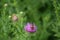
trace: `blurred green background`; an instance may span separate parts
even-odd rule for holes
[[[59,13],[60,9],[60,0],[0,0],[0,40],[60,40],[60,11]],[[37,28],[37,32],[33,33],[29,33],[24,30],[24,26],[27,25],[25,24],[29,22],[32,22],[36,24]],[[14,22],[12,21],[11,17],[14,13],[15,14],[18,16],[18,21]]]

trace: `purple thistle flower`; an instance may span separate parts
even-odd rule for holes
[[[30,23],[26,23],[28,24],[24,27],[25,31],[30,32],[36,32],[37,29],[35,24]]]

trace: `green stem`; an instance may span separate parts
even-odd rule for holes
[[[55,12],[57,20],[59,20],[58,10],[56,0],[53,0],[53,5],[55,8]]]

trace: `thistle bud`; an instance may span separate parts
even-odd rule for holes
[[[15,13],[14,15],[13,13],[12,17],[12,21],[17,21],[18,19],[18,18]]]
[[[6,3],[5,2],[4,7],[7,7],[9,5]]]

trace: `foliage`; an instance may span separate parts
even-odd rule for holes
[[[59,13],[60,9],[60,0],[0,0],[0,40],[60,40],[60,11]],[[29,33],[24,30],[24,26],[25,26],[27,22],[31,22],[36,24],[37,28],[37,32],[33,33]],[[16,14],[18,17],[18,21],[14,22],[10,19],[13,19],[11,18],[13,14]]]

